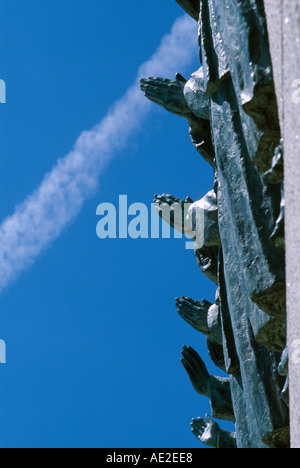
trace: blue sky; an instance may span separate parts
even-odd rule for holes
[[[198,201],[213,187],[213,171],[199,156],[190,143],[186,122],[153,105],[150,112],[132,132],[124,148],[116,153],[101,175],[96,193],[86,201],[79,214],[36,259],[33,265],[4,290],[0,298],[0,336],[7,344],[7,364],[0,367],[0,447],[202,447],[189,430],[190,419],[210,412],[208,401],[195,393],[180,362],[180,353],[183,345],[193,346],[205,360],[211,373],[220,373],[209,361],[204,338],[180,319],[174,305],[175,297],[184,295],[214,301],[215,286],[200,273],[192,252],[185,250],[184,239],[99,239],[96,235],[96,207],[103,202],[118,204],[119,195],[127,194],[129,203],[140,202],[150,206],[154,194],[167,192],[183,198],[188,195]],[[90,130],[104,118],[110,106],[132,86],[140,66],[151,57],[182,11],[174,1],[152,0],[150,9],[148,3],[135,0],[105,3],[94,0],[31,0],[25,1],[1,0],[1,77],[7,84],[7,104],[0,106],[1,154],[0,179],[0,215],[2,220],[14,213],[15,207],[24,201],[39,185],[58,160],[70,152],[83,130]],[[195,56],[188,67],[179,68],[187,77],[199,67],[195,36]]]

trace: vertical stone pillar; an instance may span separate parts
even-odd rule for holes
[[[299,0],[265,0],[271,50],[278,101],[285,154],[285,189],[286,211],[286,262],[287,284],[287,306],[288,340],[290,356],[289,362],[290,390],[291,440],[292,448],[300,448],[300,4]]]
[[[284,112],[283,108],[284,106],[284,100],[283,96],[284,90],[283,83],[284,79],[283,68],[283,26],[284,22],[283,7],[283,0],[264,0],[266,12],[268,27],[270,45],[275,83],[277,97],[279,110],[279,114],[282,131],[283,131],[284,119],[283,120]]]
[[[283,0],[283,57],[284,95],[283,116],[284,122],[283,131],[285,151],[285,180],[286,214],[287,294],[288,338],[290,353],[290,404],[292,448],[300,448],[300,353],[296,349],[300,350],[300,95],[299,91],[300,87],[300,6],[298,0]]]

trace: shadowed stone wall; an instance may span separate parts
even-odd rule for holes
[[[272,59],[273,63],[276,89],[280,114],[280,121],[284,143],[286,218],[286,255],[288,340],[290,357],[289,362],[290,391],[291,437],[292,448],[300,448],[300,313],[299,307],[300,303],[300,206],[299,202],[300,184],[300,68],[300,5],[299,0],[265,0]]]

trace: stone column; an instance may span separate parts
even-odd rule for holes
[[[286,219],[286,262],[287,284],[287,306],[288,340],[290,356],[289,362],[290,390],[291,438],[292,448],[300,448],[300,4],[299,0],[265,0],[270,42],[282,132],[284,140]]]

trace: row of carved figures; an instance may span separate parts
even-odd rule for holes
[[[210,399],[213,418],[235,422],[236,434],[222,430],[212,417],[193,419],[192,431],[200,441],[211,447],[222,448],[281,448],[289,446],[288,384],[288,354],[286,344],[285,274],[283,150],[273,78],[263,0],[221,0],[175,0],[199,23],[200,69],[187,81],[179,73],[174,80],[152,77],[141,80],[141,88],[147,98],[174,114],[187,119],[193,145],[214,171],[215,183],[213,189],[196,203],[189,198],[183,200],[170,195],[156,195],[154,200],[158,207],[159,215],[175,228],[195,238],[195,258],[201,270],[217,287],[215,305],[205,301],[200,302],[186,297],[176,300],[176,305],[182,318],[198,331],[206,335],[209,354],[214,364],[228,374],[228,378],[210,376],[200,356],[190,347],[183,347],[182,363],[196,392]],[[184,215],[170,217],[171,206],[177,206]]]

